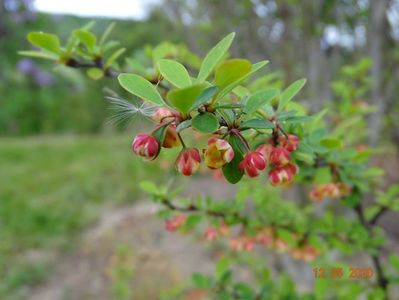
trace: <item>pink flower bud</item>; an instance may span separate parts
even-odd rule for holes
[[[276,238],[273,242],[272,247],[276,250],[280,252],[284,252],[288,250],[288,243],[286,241],[279,238]]]
[[[273,241],[274,240],[273,233],[272,229],[268,227],[262,229],[257,232],[255,238],[258,243],[266,245],[271,244]]]
[[[261,153],[264,157],[267,163],[270,163],[270,155],[273,149],[273,146],[269,144],[263,144],[259,146],[258,146],[255,151]]]
[[[180,145],[180,141],[177,134],[176,129],[177,128],[173,125],[170,125],[167,130],[162,146],[165,148],[172,148]]]
[[[219,227],[219,233],[223,236],[227,236],[229,234],[230,230],[229,226],[227,225],[223,222],[222,221]]]
[[[301,247],[292,249],[291,252],[291,256],[296,259],[301,260],[308,262],[314,260],[319,253],[319,251],[314,247],[310,245],[306,244],[302,246]]]
[[[234,152],[231,146],[227,141],[213,137],[213,138],[209,139],[207,148],[203,150],[205,162],[209,168],[214,169],[218,169],[222,167],[226,164],[230,162],[234,157]]]
[[[245,238],[243,242],[243,246],[244,250],[249,251],[253,251],[255,247],[255,243],[253,239],[251,238]]]
[[[165,225],[165,229],[170,232],[176,231],[179,228],[186,222],[186,218],[185,215],[180,214],[170,219],[166,220]]]
[[[317,202],[321,202],[324,199],[325,195],[323,190],[324,186],[320,185],[316,186],[314,186],[310,192],[309,195],[311,199]]]
[[[188,148],[183,150],[182,150],[177,159],[175,164],[177,171],[185,176],[190,176],[198,171],[198,170],[200,166],[201,158],[198,149],[194,148]]]
[[[156,158],[158,154],[159,150],[159,144],[155,137],[145,134],[138,134],[134,139],[132,145],[132,149],[135,154],[140,156],[148,160],[152,160]]]
[[[153,120],[154,120],[157,122],[169,121],[173,119],[171,118],[174,117],[178,116],[178,113],[167,108],[163,107],[159,107],[152,116]]]
[[[210,241],[216,240],[218,237],[218,233],[216,229],[214,228],[210,228],[206,229],[206,230],[204,234],[205,238]]]
[[[270,181],[272,185],[280,185],[291,182],[293,178],[294,175],[298,172],[298,168],[295,164],[291,163],[288,164],[282,167],[276,167],[270,170],[269,173],[269,181]]]
[[[286,149],[282,147],[275,147],[270,154],[270,162],[275,165],[278,166],[283,166],[289,163],[290,159],[289,155],[290,155],[289,151]]]
[[[339,198],[341,195],[339,188],[335,183],[329,183],[325,185],[324,186],[323,191],[326,197],[333,198]]]
[[[259,152],[254,151],[249,153],[245,155],[244,159],[240,162],[239,167],[240,170],[245,172],[246,175],[250,177],[255,177],[259,175],[261,171],[265,169],[267,164],[265,159],[263,155]]]
[[[289,133],[288,138],[284,135],[280,137],[279,141],[281,146],[287,150],[287,151],[292,152],[296,150],[299,144],[299,139],[297,136],[290,134]]]

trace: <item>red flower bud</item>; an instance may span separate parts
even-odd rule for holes
[[[176,129],[177,128],[173,125],[170,125],[167,130],[164,141],[162,145],[165,148],[172,148],[180,145],[180,141],[177,134]]]
[[[209,168],[214,169],[218,169],[222,167],[226,164],[230,162],[234,157],[234,152],[231,146],[227,141],[213,137],[213,138],[209,139],[207,148],[203,150],[205,162]]]
[[[270,162],[275,165],[278,166],[283,166],[289,163],[290,159],[289,155],[290,155],[289,151],[286,149],[282,147],[277,147],[273,148],[270,154]]]
[[[151,160],[155,159],[158,154],[159,150],[159,144],[155,137],[145,134],[138,134],[134,139],[132,145],[132,149],[135,154],[140,156],[144,158],[144,159]]]
[[[287,150],[287,151],[292,152],[296,150],[299,144],[299,139],[297,136],[290,134],[289,133],[288,138],[284,135],[279,137],[281,138],[279,140],[281,146]]]
[[[182,226],[186,222],[186,218],[185,215],[180,214],[170,219],[166,220],[165,225],[166,230],[171,232],[175,231]]]
[[[169,121],[173,119],[171,118],[174,117],[178,116],[178,113],[167,108],[163,107],[159,107],[152,116],[153,119],[157,122]]]
[[[255,151],[261,153],[264,157],[267,163],[270,163],[270,155],[273,149],[273,146],[269,144],[263,144],[259,146],[258,146]]]
[[[204,234],[205,238],[210,241],[216,240],[218,237],[218,233],[216,229],[214,228],[210,228],[206,229],[206,230]]]
[[[190,176],[196,172],[197,172],[200,166],[201,158],[198,149],[194,148],[188,148],[183,150],[182,150],[177,159],[175,165],[178,172],[186,176]]]
[[[246,172],[244,173],[250,177],[255,177],[259,175],[261,171],[265,169],[267,164],[265,159],[263,155],[259,152],[254,151],[249,153],[245,155],[244,159],[240,162],[239,167],[240,170]]]
[[[269,179],[272,185],[279,185],[291,182],[293,178],[294,175],[298,172],[298,168],[295,164],[291,163],[288,163],[288,164],[282,167],[276,167],[270,170],[269,173]]]

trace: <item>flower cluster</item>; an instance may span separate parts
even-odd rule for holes
[[[173,232],[177,230],[186,223],[186,216],[182,214],[179,214],[165,221],[165,229],[170,232]]]
[[[187,148],[175,127],[183,121],[182,115],[177,112],[164,108],[158,108],[152,117],[158,124],[155,129],[151,134],[140,134],[135,137],[132,144],[133,152],[147,160],[153,160],[159,155],[161,148],[171,148],[179,146],[183,147],[175,162],[175,167],[178,172],[185,176],[190,176],[196,173],[200,168],[202,160],[208,168],[215,170],[219,170],[232,161],[236,155],[232,145],[224,138],[229,134],[225,134],[220,137],[215,136],[211,136],[208,141],[207,145],[202,151],[202,157],[199,149],[193,147]],[[234,128],[228,133],[237,137],[244,147],[246,151],[238,165],[238,170],[249,177],[257,177],[270,165],[270,169],[268,174],[271,185],[283,185],[291,182],[294,176],[298,171],[298,166],[291,161],[290,156],[292,152],[296,150],[299,144],[299,138],[292,134],[280,134],[278,130],[273,130],[273,136],[270,140],[251,151],[247,142],[238,129]],[[156,134],[163,129],[163,134]]]
[[[251,168],[246,167],[246,174],[251,177],[257,176],[261,170],[262,170],[268,165],[272,166],[269,172],[269,180],[272,185],[283,185],[289,183],[293,180],[294,175],[298,173],[299,169],[297,165],[291,162],[290,156],[292,152],[296,150],[299,144],[299,138],[294,135],[291,134],[278,137],[277,142],[272,142],[260,145],[252,154],[251,161]],[[259,158],[260,154],[263,158],[262,163]],[[254,173],[254,169],[258,169],[258,173]],[[244,166],[243,162],[240,166],[240,167]],[[253,155],[255,152],[257,155]]]
[[[210,241],[213,241],[221,237],[228,237],[230,248],[234,251],[253,251],[257,245],[261,246],[262,245],[279,252],[289,252],[293,258],[309,262],[316,258],[320,252],[305,240],[301,240],[299,236],[297,237],[299,241],[297,246],[291,248],[285,240],[278,236],[276,230],[272,227],[267,227],[259,229],[254,236],[251,236],[243,234],[228,236],[230,231],[226,225],[222,224],[219,228],[211,227],[206,229],[204,233],[205,238]]]
[[[324,199],[326,198],[337,199],[342,197],[350,193],[350,187],[349,187],[345,184],[341,182],[329,182],[331,183],[324,184],[320,184],[313,187],[309,194],[310,198],[314,200],[315,201],[320,202]]]

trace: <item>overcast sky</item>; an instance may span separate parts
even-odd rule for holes
[[[148,7],[153,4],[159,2],[159,0],[61,0],[57,1],[53,0],[35,0],[35,6],[37,10],[50,13],[61,14],[70,14],[82,16],[98,16],[118,18],[127,18],[142,19],[146,17],[148,11]]]

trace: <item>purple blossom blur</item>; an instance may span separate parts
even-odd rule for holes
[[[47,72],[39,69],[35,63],[30,59],[24,58],[19,61],[17,65],[17,70],[22,74],[27,76],[31,76],[36,84],[40,86],[48,86],[53,85],[54,81],[51,75]]]

